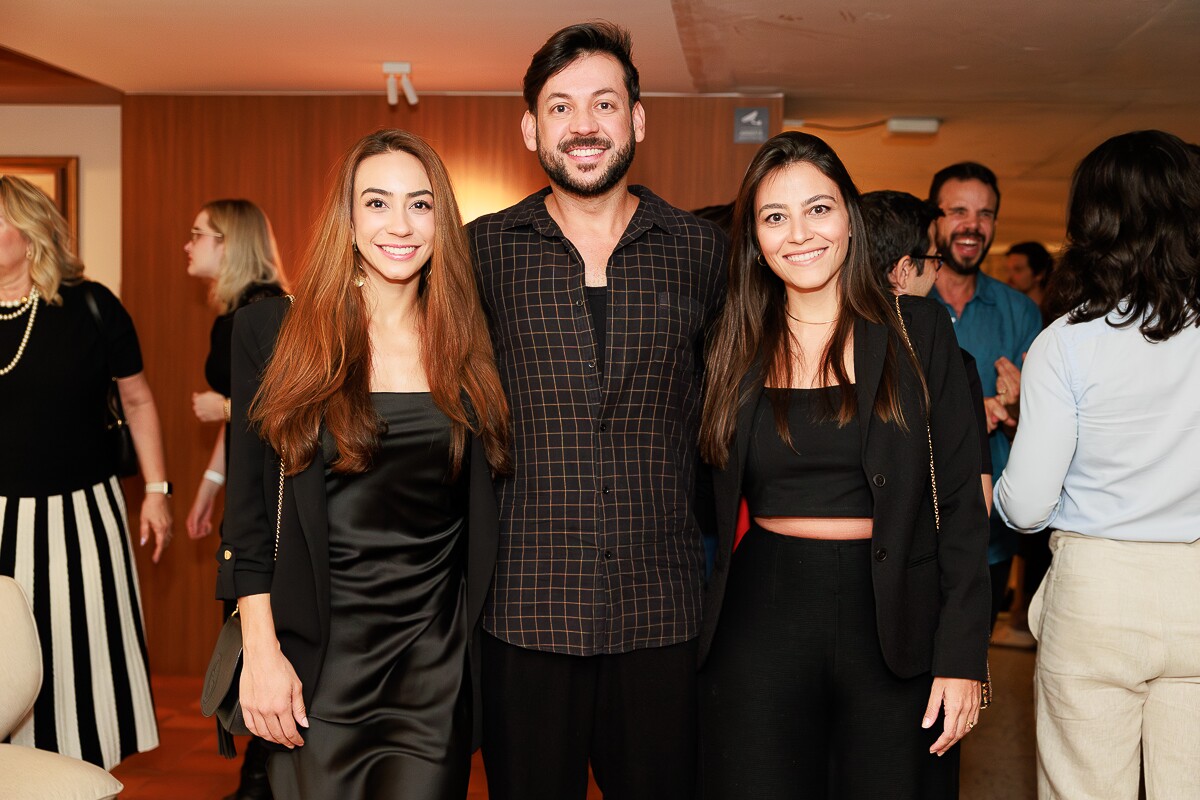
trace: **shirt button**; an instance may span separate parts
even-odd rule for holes
[[[585,302],[581,299],[577,299],[573,304],[577,307],[582,307],[584,303]]]
[[[588,361],[586,366],[590,369],[595,369],[596,363],[595,361]]]
[[[613,552],[611,550],[608,550],[604,551],[604,558],[607,560],[611,560],[614,556]]]
[[[875,474],[872,478],[873,484],[877,487],[883,487],[886,483],[886,478],[881,474]]]
[[[610,494],[610,490],[611,491],[609,486],[605,485],[602,489],[602,494],[606,495]]]
[[[884,548],[879,548],[875,550],[874,555],[876,561],[881,562],[885,561],[887,557],[887,550]]]
[[[606,432],[608,429],[607,424],[603,422],[602,421],[599,425],[599,431],[602,432]]]

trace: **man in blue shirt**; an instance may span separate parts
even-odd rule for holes
[[[996,176],[989,168],[974,162],[962,162],[942,169],[933,177],[928,198],[944,212],[936,221],[936,243],[947,269],[941,269],[930,297],[942,302],[950,313],[960,346],[975,356],[985,399],[993,473],[997,481],[1006,464],[1017,423],[1020,389],[1020,370],[1025,354],[1042,327],[1039,308],[1023,294],[979,271],[993,241],[1000,197]],[[993,625],[1002,602],[1018,538],[993,511],[989,557],[992,585],[992,617]]]

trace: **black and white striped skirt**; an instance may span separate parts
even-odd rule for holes
[[[11,735],[11,742],[77,757],[110,769],[128,755],[157,747],[158,735],[150,684],[139,589],[129,535],[124,497],[117,477],[68,494],[39,497],[0,497],[0,574],[13,577],[24,590],[32,606],[42,647],[43,683],[32,713]]]

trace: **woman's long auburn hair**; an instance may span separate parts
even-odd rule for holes
[[[840,385],[840,402],[826,411],[841,427],[857,414],[857,395],[845,368],[845,357],[852,342],[856,319],[884,325],[889,332],[881,384],[874,411],[883,421],[893,421],[906,430],[899,388],[899,343],[904,341],[899,320],[872,271],[867,235],[859,206],[859,192],[836,153],[819,137],[792,131],[776,135],[762,146],[748,168],[735,203],[726,301],[707,348],[706,387],[700,434],[700,450],[705,460],[721,469],[726,465],[740,406],[761,386],[789,387],[792,381],[794,357],[798,345],[790,334],[786,316],[786,293],[783,281],[763,262],[756,234],[756,195],[764,180],[793,164],[809,163],[837,185],[848,213],[850,235],[848,251],[837,279],[840,312],[831,337],[818,362],[819,385]],[[771,398],[776,428],[783,441],[792,446],[787,421],[787,398],[774,392]],[[743,390],[743,379],[758,365],[762,377]]]
[[[262,436],[286,460],[285,473],[294,475],[311,464],[318,446],[319,430],[323,422],[337,445],[337,457],[329,466],[338,473],[359,473],[369,469],[379,441],[380,421],[370,398],[371,354],[368,299],[354,279],[362,268],[353,247],[352,216],[354,181],[358,167],[366,158],[396,152],[410,153],[422,164],[431,182],[436,229],[433,252],[419,279],[417,308],[421,358],[436,406],[452,421],[451,474],[459,473],[470,430],[481,437],[491,469],[499,474],[510,471],[508,404],[502,390],[459,211],[448,174],[440,158],[425,141],[406,131],[385,128],[361,139],[341,160],[314,232],[294,298],[249,414]]]

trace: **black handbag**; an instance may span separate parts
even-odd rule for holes
[[[108,432],[109,448],[116,470],[116,474],[121,477],[131,477],[139,474],[139,464],[131,432],[126,420],[116,378],[112,377],[108,388],[106,428]],[[104,328],[99,309],[90,287],[86,283],[83,288],[83,293],[91,314],[103,339]]]
[[[231,759],[237,756],[233,736],[250,734],[244,720],[240,703],[240,676],[242,668],[243,641],[240,617],[236,607],[221,629],[206,672],[200,700],[201,713],[207,717],[216,716],[218,723],[218,751],[223,756]],[[280,464],[274,556],[277,560],[280,533],[285,479],[282,458]]]

